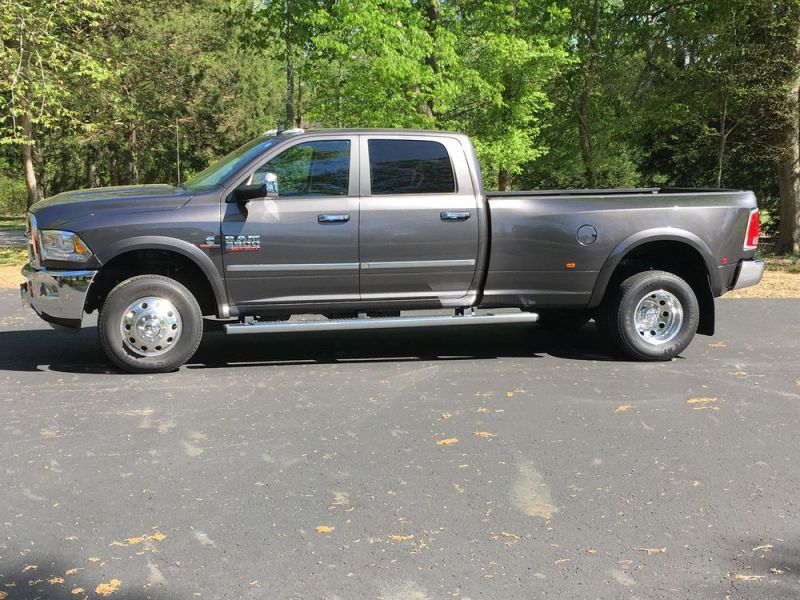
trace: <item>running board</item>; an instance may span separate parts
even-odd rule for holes
[[[329,319],[317,321],[286,321],[225,324],[225,330],[227,334],[284,333],[293,332],[333,331],[406,328],[452,326],[463,326],[489,324],[534,323],[539,319],[537,313],[522,312],[518,313],[453,316],[419,316],[341,319]]]

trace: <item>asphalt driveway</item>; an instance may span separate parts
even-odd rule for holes
[[[19,306],[17,293],[0,289],[0,528],[0,598],[119,598],[132,599],[301,598],[413,600],[456,598],[795,598],[800,596],[800,419],[800,300],[724,300],[719,303],[718,336],[698,338],[683,357],[664,364],[639,364],[612,357],[591,324],[573,336],[554,336],[534,326],[496,326],[474,329],[254,337],[207,334],[195,359],[176,374],[137,376],[113,373],[97,348],[93,325],[76,335],[56,333]]]

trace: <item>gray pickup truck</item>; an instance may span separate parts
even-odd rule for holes
[[[579,326],[592,319],[626,355],[641,360],[668,360],[685,349],[696,333],[711,335],[714,330],[714,299],[729,290],[757,284],[765,267],[755,257],[760,222],[753,192],[710,189],[626,189],[488,193],[483,190],[478,163],[470,139],[458,133],[400,130],[293,130],[270,132],[242,146],[179,187],[158,185],[90,189],[59,194],[33,205],[28,216],[30,263],[23,268],[22,299],[56,329],[79,330],[84,314],[98,310],[99,341],[112,362],[127,372],[162,372],[175,369],[193,356],[200,342],[206,316],[222,321],[228,334],[434,326],[454,326],[537,321],[559,328]],[[450,314],[431,314],[431,309],[451,309]]]

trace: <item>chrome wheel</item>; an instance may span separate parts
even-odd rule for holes
[[[180,337],[182,330],[182,321],[180,313],[170,301],[160,297],[151,296],[138,299],[129,305],[127,309],[123,312],[120,324],[120,330],[125,347],[136,355],[149,357],[162,355],[170,350]]]
[[[684,320],[683,308],[677,297],[669,291],[659,289],[648,293],[637,304],[634,315],[634,326],[643,341],[653,345],[660,345],[671,341],[678,335]]]

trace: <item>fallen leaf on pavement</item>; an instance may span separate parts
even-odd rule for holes
[[[744,581],[759,581],[765,578],[765,576],[761,575],[734,574],[732,576],[733,580]]]
[[[776,575],[781,575],[785,572],[781,569],[777,568],[773,567],[774,568],[770,568],[770,573]]]
[[[85,592],[84,588],[80,587],[77,587],[71,590],[71,592],[72,594],[77,595],[85,593]]]
[[[402,542],[403,541],[408,541],[414,538],[414,534],[410,534],[408,535],[390,535],[388,536],[390,540]]]
[[[477,431],[473,432],[475,436],[482,438],[491,438],[496,437],[496,434],[488,433],[490,432],[480,431]]]
[[[102,596],[109,596],[115,593],[119,588],[121,584],[121,581],[117,579],[111,579],[110,583],[101,583],[97,585],[94,592]]]
[[[666,551],[666,547],[663,547],[659,548],[636,548],[637,551],[641,551],[646,553],[649,555],[661,553],[665,553]]]
[[[123,542],[112,542],[112,546],[136,545],[143,542],[148,541],[155,541],[159,542],[163,540],[168,536],[158,531],[153,534],[149,535],[145,535],[133,537],[127,539]]]
[[[26,565],[22,570],[23,574],[24,573],[35,570],[38,568],[37,565]]]
[[[771,550],[774,546],[771,544],[765,544],[753,548],[752,551],[755,552],[762,551],[766,553],[767,552],[771,551]]]
[[[95,563],[100,562],[101,559],[96,557],[89,557],[87,560],[90,562]]]
[[[445,412],[441,413],[441,418],[442,420],[446,420],[452,417],[452,414],[448,412]]]
[[[687,404],[697,405],[698,404],[703,404],[714,403],[718,401],[718,398],[714,397],[694,397],[687,400]]]
[[[625,404],[618,406],[616,410],[613,412],[618,413],[623,413],[628,411],[633,408],[633,405],[628,404]]]
[[[489,411],[489,409],[485,407],[479,407],[477,410],[477,412],[482,413],[488,413]]]
[[[455,438],[446,438],[448,439],[443,439],[436,442],[436,445],[445,446],[453,445],[457,443],[459,439]]]
[[[65,575],[67,575],[67,576],[76,574],[78,570],[78,568],[72,568],[65,571]]]
[[[508,391],[510,392],[506,392],[506,396],[510,398],[510,397],[514,397],[514,392],[512,391]]]
[[[511,532],[504,531],[497,534],[492,535],[493,539],[499,539],[500,537],[507,538],[515,540],[517,540],[521,539],[519,535],[516,534]]]
[[[717,343],[712,343],[707,345],[711,348],[723,348],[727,347],[726,343],[724,342],[715,342]]]
[[[53,585],[63,583],[64,579],[60,577],[52,577],[47,580],[49,584]]]
[[[315,529],[317,533],[329,533],[334,532],[335,528],[334,526],[320,525],[315,527]]]

